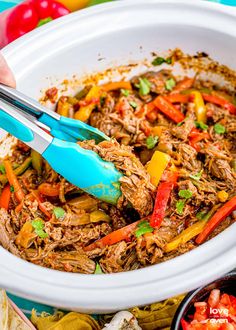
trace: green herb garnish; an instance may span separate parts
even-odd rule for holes
[[[201,171],[195,174],[190,174],[189,177],[194,180],[199,181],[202,175],[203,171],[202,169]]]
[[[173,78],[169,78],[171,79],[166,80],[165,84],[165,88],[169,91],[171,91],[176,84],[175,80]]]
[[[2,164],[0,164],[0,171],[3,175],[4,174],[6,173],[5,168],[6,167]]]
[[[185,200],[180,200],[176,202],[176,209],[178,214],[181,215],[183,214],[183,212],[185,205]]]
[[[139,78],[139,83],[134,85],[138,88],[139,88],[139,94],[142,96],[148,95],[150,92],[151,83],[150,82],[147,78]]]
[[[31,222],[32,225],[35,231],[35,232],[39,237],[44,239],[44,238],[48,237],[48,235],[44,230],[44,223],[42,219],[38,218],[37,218]]]
[[[199,128],[203,130],[207,130],[208,129],[208,125],[204,123],[201,121],[197,122],[199,121],[195,121],[195,124],[196,128]]]
[[[190,190],[180,190],[178,194],[179,196],[179,197],[187,199],[191,198],[193,194],[192,193]]]
[[[14,186],[11,185],[10,188],[10,192],[14,192]]]
[[[99,274],[103,274],[103,272],[99,263],[96,263],[96,266],[94,274],[98,275]]]
[[[130,101],[129,103],[134,109],[137,108],[138,105],[137,104],[135,101]]]
[[[158,66],[164,63],[170,64],[172,63],[172,59],[170,58],[164,59],[166,58],[161,57],[157,57],[152,61],[152,65],[157,66]]]
[[[59,207],[54,207],[53,212],[55,216],[57,219],[61,219],[64,218],[65,214],[65,212],[63,208]]]
[[[145,220],[141,221],[137,226],[137,230],[135,231],[135,235],[137,238],[147,233],[152,233],[154,230],[154,228],[150,226],[149,222]]]
[[[218,123],[214,125],[214,129],[215,133],[220,134],[224,134],[226,132],[226,128],[222,125]]]
[[[130,94],[129,90],[125,89],[122,89],[120,90],[122,95],[126,97],[129,96],[129,92]]]
[[[156,145],[159,139],[158,136],[149,136],[146,140],[146,144],[148,149],[153,149]]]

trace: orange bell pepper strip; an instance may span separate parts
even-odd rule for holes
[[[142,220],[139,220],[135,222],[130,224],[109,234],[102,238],[87,246],[83,248],[85,252],[86,251],[91,251],[95,249],[96,248],[103,248],[117,243],[123,240],[127,240],[129,239],[131,234],[134,232],[137,227],[138,223]]]
[[[189,99],[189,95],[186,95],[178,93],[173,93],[175,94],[170,94],[166,96],[166,98],[169,102],[174,103],[188,103]]]
[[[226,109],[227,110],[232,114],[236,115],[236,106],[228,100],[222,97],[223,96],[214,95],[203,93],[202,95],[204,100],[211,103],[218,105]]]
[[[51,197],[55,197],[59,196],[60,190],[60,185],[58,184],[54,185],[47,183],[42,183],[38,188],[39,193],[43,195]]]
[[[184,114],[179,110],[175,108],[175,106],[170,102],[165,97],[160,95],[153,101],[157,108],[168,117],[174,121],[174,122],[178,123],[182,122],[185,118]]]
[[[202,244],[209,236],[220,223],[235,210],[236,210],[236,196],[234,196],[234,197],[224,204],[213,216],[206,225],[203,230],[198,236],[196,240],[197,245],[198,244]]]
[[[166,180],[165,181],[160,183],[158,187],[155,201],[154,210],[150,220],[150,223],[151,227],[158,228],[161,226],[162,222],[164,219],[165,213],[170,196],[173,189],[177,181],[178,177],[178,173],[176,172],[166,172],[165,178]]]
[[[8,183],[3,189],[1,194],[0,197],[0,208],[4,208],[4,209],[8,210],[10,201],[11,195],[10,185]]]
[[[130,82],[128,81],[120,81],[118,82],[110,82],[101,86],[102,90],[105,90],[103,91],[108,92],[114,90],[123,89],[132,90],[132,87]]]
[[[22,199],[23,201],[25,195],[23,190],[18,180],[16,175],[13,170],[11,163],[9,160],[4,160],[3,163],[6,171],[6,175],[11,186],[12,185],[14,188],[14,192],[16,197],[18,201],[18,202],[22,202]]]
[[[193,86],[194,80],[194,78],[189,78],[187,77],[185,78],[176,84],[172,91],[172,94],[177,93],[179,93],[185,90],[189,89]]]

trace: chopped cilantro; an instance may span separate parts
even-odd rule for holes
[[[179,197],[183,198],[188,199],[192,197],[192,192],[189,190],[180,190],[178,194],[179,196]]]
[[[199,181],[202,175],[203,171],[202,169],[201,171],[195,174],[190,174],[189,177],[194,180]]]
[[[145,220],[143,221],[142,221],[138,224],[137,229],[135,232],[135,235],[137,238],[145,234],[146,233],[150,233],[154,231],[154,228],[150,226],[149,222]]]
[[[175,80],[172,78],[168,79],[167,79],[165,83],[165,88],[169,91],[171,91],[176,84]]]
[[[139,83],[135,85],[138,89],[139,87],[139,94],[142,96],[148,95],[150,92],[151,83],[150,82],[147,78],[139,78]]]
[[[99,263],[96,263],[96,266],[94,274],[98,275],[99,274],[103,274],[103,272]]]
[[[37,218],[31,222],[32,225],[34,229],[36,234],[41,238],[45,238],[49,236],[48,235],[44,230],[44,223],[42,219],[38,218]]]
[[[170,58],[164,59],[166,58],[161,57],[157,57],[152,61],[152,65],[157,66],[158,66],[164,63],[170,64],[172,63],[172,59]]]
[[[224,134],[226,131],[225,127],[219,123],[218,123],[214,125],[214,129],[215,133],[220,134]]]
[[[126,97],[129,96],[129,92],[130,94],[129,90],[125,89],[121,89],[121,94]]]
[[[3,175],[4,174],[6,173],[5,168],[3,164],[0,164],[0,171]]]
[[[10,192],[14,192],[14,186],[11,185],[10,188]]]
[[[176,209],[178,214],[181,215],[183,214],[183,212],[185,205],[185,200],[180,200],[176,202]]]
[[[65,212],[63,208],[59,207],[54,207],[53,212],[55,216],[57,219],[61,219],[64,218],[65,214]]]
[[[136,106],[138,106],[136,102],[132,101],[129,102],[129,103],[134,109],[138,107]]]
[[[148,149],[153,149],[157,143],[159,139],[158,136],[149,136],[146,140],[146,144]]]
[[[201,121],[197,122],[199,121],[195,121],[195,124],[196,128],[199,128],[203,130],[207,130],[208,129],[208,125],[204,123]]]

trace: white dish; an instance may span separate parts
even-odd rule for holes
[[[127,64],[129,60],[138,61],[149,55],[151,51],[163,51],[178,46],[188,53],[207,52],[218,61],[236,69],[235,55],[236,51],[236,10],[211,3],[167,0],[158,1],[152,0],[133,0],[106,4],[75,13],[34,31],[13,43],[3,51],[16,76],[18,88],[24,92],[36,98],[40,97],[40,89],[48,87],[50,82],[60,81],[66,77],[71,77],[75,72],[79,76],[96,70],[100,71],[115,64]],[[0,249],[0,285],[14,293],[27,298],[59,307],[87,312],[99,313],[110,312],[138,305],[143,305],[185,292],[212,281],[235,267],[236,263],[235,224],[218,236],[193,251],[161,264],[130,272],[97,276],[66,273],[39,267],[19,259],[3,249]],[[51,80],[44,79],[51,76]]]

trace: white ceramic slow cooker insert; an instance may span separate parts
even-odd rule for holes
[[[19,89],[29,95],[38,98],[40,94],[40,89],[49,86],[48,76],[53,81],[62,80],[76,73],[78,76],[98,70],[100,71],[115,64],[127,64],[130,60],[138,61],[149,55],[151,51],[161,51],[179,47],[189,54],[204,51],[220,62],[236,69],[236,9],[205,2],[176,1],[168,0],[157,1],[153,0],[132,0],[105,4],[75,13],[44,26],[21,38],[6,48],[3,52],[15,74]],[[40,267],[17,258],[0,247],[0,286],[20,296],[59,307],[86,312],[100,313],[116,311],[133,306],[147,304],[188,291],[213,280],[235,267],[236,263],[236,243],[235,238],[236,224],[232,226],[213,239],[194,250],[167,262],[131,272],[107,275],[83,275],[56,271]]]

